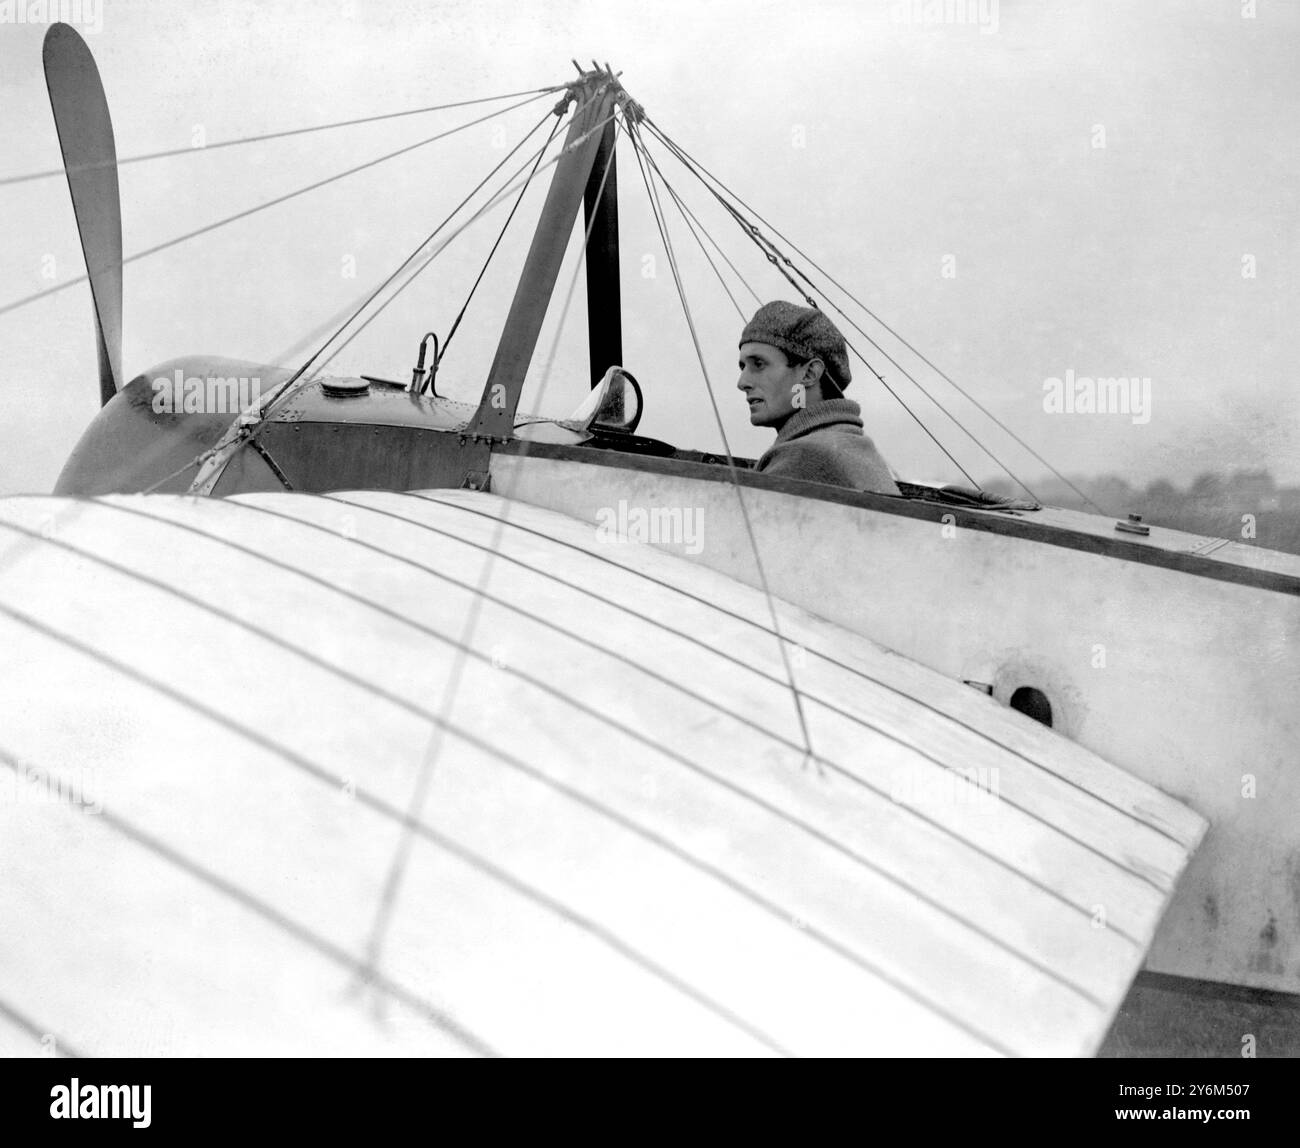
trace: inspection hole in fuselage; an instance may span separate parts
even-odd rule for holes
[[[1039,689],[1029,686],[1021,686],[1014,691],[1009,701],[1010,707],[1049,727],[1053,724],[1052,707],[1046,695]]]

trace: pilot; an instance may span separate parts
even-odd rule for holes
[[[775,300],[761,306],[742,332],[739,345],[741,373],[737,383],[749,406],[751,424],[776,429],[776,441],[758,460],[755,470],[774,476],[890,494],[899,494],[891,469],[864,431],[859,404],[842,396],[851,379],[845,341],[835,325],[820,310]]]

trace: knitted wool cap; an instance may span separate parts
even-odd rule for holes
[[[852,381],[845,341],[835,325],[819,310],[783,301],[772,301],[761,306],[742,332],[740,343],[759,342],[774,346],[799,360],[818,358],[823,362],[831,379],[841,390]]]

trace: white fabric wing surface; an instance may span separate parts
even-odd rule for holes
[[[483,493],[255,495],[223,500],[152,496],[0,499],[0,1052],[99,1055],[1090,1055],[1104,1037],[1205,823],[1182,805],[992,700],[781,602],[776,607],[785,660],[762,594],[650,547],[599,538],[594,526]]]

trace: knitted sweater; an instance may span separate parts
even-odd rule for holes
[[[781,428],[773,445],[756,463],[755,470],[772,476],[891,494],[899,493],[888,465],[863,430],[860,407],[852,400],[838,398],[816,403],[794,413]]]

